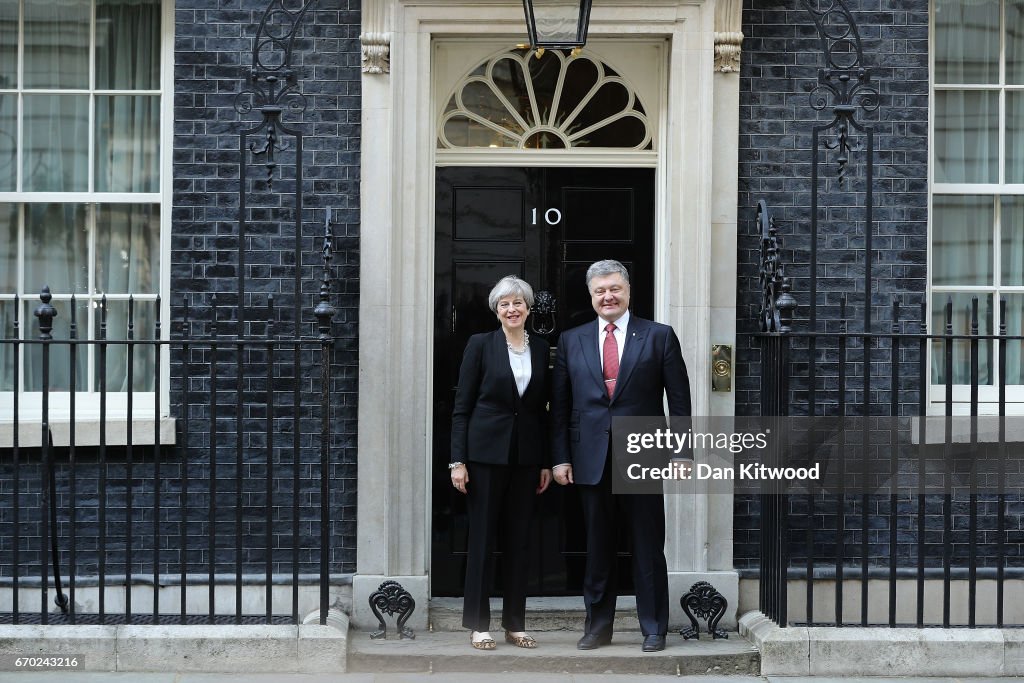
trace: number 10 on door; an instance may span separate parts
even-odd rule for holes
[[[543,217],[544,221],[549,225],[554,226],[561,222],[562,218],[562,215],[559,209],[555,208],[549,208],[544,212]],[[530,225],[537,225],[537,217],[538,209],[534,207],[531,211],[532,220]]]

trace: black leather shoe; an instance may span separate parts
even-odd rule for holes
[[[604,645],[607,645],[611,643],[611,635],[588,634],[583,635],[578,642],[576,646],[578,650],[592,650]],[[662,643],[664,643],[664,639],[662,639]]]
[[[664,651],[666,640],[664,635],[649,635],[644,638],[642,649],[643,652],[653,652]]]

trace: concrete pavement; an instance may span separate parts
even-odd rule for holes
[[[60,672],[0,672],[0,683],[414,683],[426,680],[441,683],[475,683],[485,679],[489,683],[623,683],[631,681],[638,683],[1005,683],[1009,678],[877,678],[714,676],[682,676],[610,674],[542,674],[492,673],[484,675],[476,673],[403,673],[381,674],[362,673],[342,674],[184,674],[89,672],[64,671]]]

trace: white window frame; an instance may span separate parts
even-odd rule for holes
[[[159,171],[160,175],[158,191],[150,193],[78,192],[0,192],[0,203],[27,205],[37,203],[115,204],[121,203],[158,204],[160,213],[160,262],[158,290],[160,299],[161,340],[168,340],[170,336],[171,219],[173,178],[174,90],[174,0],[161,0],[161,42],[160,90],[33,90],[33,94],[57,93],[87,95],[96,93],[104,95],[160,95]],[[31,446],[33,429],[37,432],[42,415],[42,392],[24,391],[24,355],[29,345],[21,345],[22,359],[15,371],[19,373],[19,436],[29,435],[22,445]],[[132,391],[132,422],[143,421],[132,436],[135,444],[153,441],[156,399],[154,391]],[[169,348],[165,344],[161,352],[160,379],[160,420],[163,443],[173,443],[173,421],[169,419],[170,379]],[[92,424],[99,420],[99,391],[75,391],[75,422],[85,427],[84,435],[99,434]],[[70,420],[70,391],[51,390],[49,394],[49,415],[57,444],[60,440],[58,434]],[[14,391],[2,391],[0,395],[0,447],[10,445],[13,417]],[[107,391],[107,419],[120,419],[123,423],[128,414],[128,392]],[[19,291],[23,306],[19,316],[22,339],[33,339],[37,330],[36,319],[25,320],[25,302],[38,302],[39,292]],[[90,102],[89,149],[89,187],[93,186],[95,170],[93,161],[95,107]],[[18,289],[24,289],[24,219],[19,228]],[[95,83],[95,10],[91,16],[90,61],[90,85]],[[91,320],[79,321],[79,339],[93,338]],[[23,52],[23,17],[19,17],[19,69],[24,69]],[[136,294],[135,301],[154,301],[158,294]],[[21,183],[22,145],[18,144],[18,188]],[[128,299],[128,294],[107,294],[107,301],[123,301]],[[18,140],[22,139],[21,97],[18,103]],[[114,445],[123,440],[114,429],[106,443]],[[54,345],[55,353],[66,352],[67,345]],[[100,298],[86,294],[78,297],[78,301]],[[95,438],[86,437],[85,442],[76,438],[76,443],[86,445]],[[14,296],[7,295],[0,298],[10,302]],[[53,299],[68,300],[70,296],[62,295]],[[95,240],[95,230],[91,230],[89,240]],[[34,438],[35,446],[40,445],[37,433]],[[94,265],[89,263],[90,280]]]
[[[942,330],[932,329],[934,296],[946,293],[976,293],[980,298],[988,294],[993,295],[993,332],[998,333],[1000,324],[999,297],[1003,294],[1024,294],[1024,286],[1004,286],[999,282],[1001,271],[1000,196],[1024,196],[1024,183],[1010,184],[1005,183],[1006,159],[1006,92],[1011,91],[1024,91],[1024,84],[1006,85],[1005,37],[1006,33],[1006,0],[1001,0],[999,81],[994,84],[937,84],[935,77],[936,36],[935,4],[933,0],[929,4],[929,104],[928,127],[929,152],[928,167],[927,286],[928,334],[942,334]],[[936,93],[947,90],[958,91],[974,90],[978,91],[997,90],[999,95],[998,183],[938,183],[933,180],[936,166],[935,149],[935,117]],[[994,203],[993,248],[993,284],[984,286],[950,286],[933,284],[933,210],[935,197],[952,195],[989,196]],[[992,384],[978,384],[979,414],[996,415],[999,409],[999,365],[998,343],[993,343]],[[933,355],[929,342],[927,363],[928,391],[928,415],[945,414],[946,384],[931,384]],[[970,415],[971,384],[954,384],[952,388],[953,415]],[[1006,385],[1006,409],[1008,414],[1024,414],[1024,385]]]

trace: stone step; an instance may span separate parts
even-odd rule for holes
[[[583,597],[532,597],[527,599],[526,628],[530,631],[569,631],[583,633],[585,616]],[[465,631],[462,625],[463,598],[432,598],[429,603],[429,622],[434,631]],[[617,602],[615,625],[616,632],[640,632],[633,596],[620,596]],[[500,598],[493,598],[491,602],[492,628],[499,629],[502,609]],[[681,625],[675,627],[676,632]]]
[[[410,673],[417,672],[444,673],[466,672],[487,673],[651,674],[670,675],[760,675],[760,659],[756,649],[735,632],[729,634],[729,640],[711,640],[706,634],[699,640],[684,641],[677,633],[669,633],[666,650],[656,653],[641,652],[642,635],[637,632],[615,634],[612,644],[590,651],[579,651],[574,647],[581,633],[561,631],[537,632],[538,648],[530,650],[518,648],[500,639],[494,651],[478,651],[471,648],[467,632],[440,631],[417,633],[414,640],[400,640],[390,631],[388,640],[371,640],[368,632],[349,631],[348,672]],[[491,631],[497,640],[502,634],[498,631]]]

